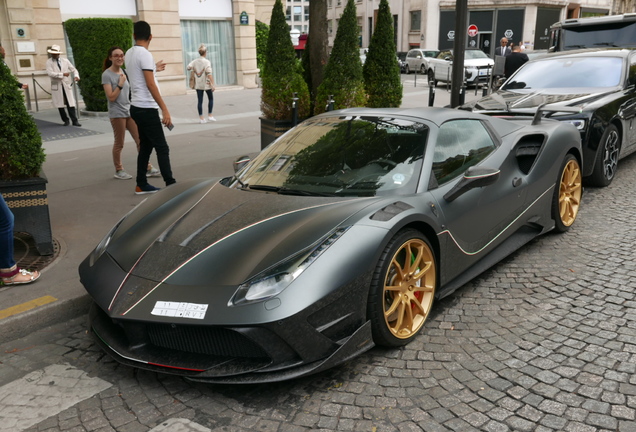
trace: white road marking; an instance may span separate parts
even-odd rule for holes
[[[52,365],[40,370],[35,371],[0,388],[0,431],[17,432],[25,430],[52,416],[56,415],[64,410],[109,388],[112,384],[98,378],[91,378],[83,371],[66,364]]]
[[[211,429],[205,427],[189,420],[185,419],[177,418],[173,418],[161,423],[161,424],[150,430],[149,432],[211,432]]]

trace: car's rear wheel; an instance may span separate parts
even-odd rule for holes
[[[579,163],[575,156],[568,154],[561,165],[552,204],[552,216],[555,221],[555,229],[559,232],[566,232],[574,222],[578,214],[582,193],[582,177]]]
[[[593,171],[588,180],[591,186],[605,187],[609,185],[612,181],[616,174],[620,149],[621,139],[620,133],[615,125],[609,125],[605,131],[601,139]]]
[[[406,74],[409,74],[410,73],[410,69],[408,64],[406,64],[404,69]]]
[[[433,86],[435,86],[437,85],[437,81],[435,79],[435,75],[433,70],[431,69],[429,69],[428,72],[428,79],[429,83],[433,82]]]
[[[436,271],[436,259],[430,243],[418,230],[407,229],[398,233],[387,245],[377,265],[374,273],[369,297],[368,310],[371,321],[374,341],[377,345],[393,347],[405,345],[414,339],[423,326],[430,313],[434,298],[437,280]]]

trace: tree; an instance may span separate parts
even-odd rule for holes
[[[13,180],[38,176],[45,158],[45,154],[42,148],[42,140],[35,122],[25,108],[23,94],[19,89],[18,82],[4,62],[0,60],[0,101],[1,99],[0,109],[0,180]]]
[[[331,55],[325,68],[323,81],[318,87],[315,110],[316,114],[324,112],[329,95],[333,95],[334,101],[334,108],[339,109],[358,106],[365,106],[366,98],[362,69],[359,53],[358,30],[355,5],[354,0],[348,0],[347,4],[340,19]]]
[[[379,6],[376,25],[369,47],[365,62],[363,66],[363,76],[368,97],[367,106],[375,108],[390,107],[397,107],[401,105],[403,90],[399,65],[396,56],[396,48],[394,40],[393,21],[389,5],[387,0],[381,0]]]
[[[120,46],[124,52],[132,46],[133,24],[130,19],[118,18],[84,18],[80,19],[70,19],[63,23],[71,46],[73,50],[73,59],[76,67],[81,77],[79,84],[82,96],[87,110],[103,112],[107,111],[107,102],[101,81],[103,65],[109,49],[113,46]]]
[[[285,16],[281,0],[276,0],[273,8],[263,67],[261,72],[262,84],[261,110],[265,119],[280,120],[292,119],[292,102],[293,94],[297,93],[298,100],[297,104],[299,118],[307,117],[309,112],[309,90],[300,72]]]
[[[262,22],[257,20],[255,24],[256,34],[256,44],[257,66],[259,69],[263,68],[265,53],[267,49],[267,43],[269,32],[269,26]]]

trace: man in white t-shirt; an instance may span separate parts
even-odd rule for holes
[[[149,184],[147,180],[147,168],[152,149],[156,151],[160,171],[167,187],[176,182],[172,175],[169,154],[169,147],[166,141],[162,125],[171,128],[172,123],[170,114],[162,98],[156,78],[156,66],[152,55],[148,50],[152,36],[150,26],[146,21],[139,21],[134,24],[134,33],[135,45],[126,52],[125,59],[126,70],[130,83],[132,95],[130,113],[138,128],[140,140],[140,148],[137,161],[136,194],[147,194],[157,192],[159,189]],[[162,118],[158,115],[161,108]]]

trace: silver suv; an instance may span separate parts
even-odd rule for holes
[[[427,49],[415,48],[408,51],[406,56],[405,73],[417,72],[421,74],[426,74],[428,69],[428,63],[427,58],[435,57],[439,54],[439,50]]]

